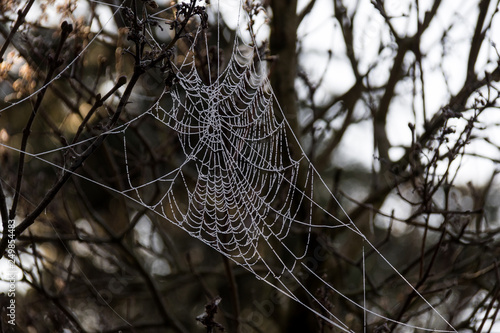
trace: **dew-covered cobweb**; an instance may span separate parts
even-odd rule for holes
[[[134,110],[136,116],[105,133],[109,136],[123,141],[121,167],[127,175],[127,183],[124,188],[114,187],[105,181],[75,173],[75,175],[122,195],[150,210],[222,254],[253,274],[258,278],[309,309],[340,331],[353,331],[346,319],[338,316],[337,309],[327,306],[310,285],[321,285],[331,293],[346,300],[364,316],[365,326],[374,320],[392,322],[412,330],[443,332],[456,332],[430,300],[425,299],[370,242],[351,220],[307,156],[293,132],[274,94],[269,78],[270,63],[265,59],[263,40],[255,40],[255,30],[249,29],[248,2],[243,0],[213,1],[209,8],[215,21],[223,19],[217,9],[225,6],[236,23],[231,55],[223,61],[218,60],[219,53],[208,51],[214,47],[218,48],[222,38],[220,30],[215,38],[210,39],[201,25],[192,32],[193,48],[185,50],[181,61],[174,62],[170,71],[176,74],[146,110]],[[391,308],[397,306],[397,299],[391,304],[373,304],[366,295],[369,287],[365,259],[367,252],[379,257],[378,264],[388,267],[421,298],[430,309],[441,329],[408,322],[401,322],[385,317],[384,307]],[[145,119],[152,120],[166,132],[174,133],[182,154],[172,155],[178,166],[139,182],[133,177],[129,157],[129,130]],[[354,279],[365,297],[354,299],[337,289],[327,278],[338,272],[319,272],[315,270],[312,240],[314,235],[337,232],[350,233],[359,254],[360,276]],[[74,143],[47,151],[30,153],[31,157],[44,161],[63,170],[65,165],[52,156],[89,144],[98,137],[87,136]],[[206,72],[203,78],[199,71],[200,53],[205,56]],[[150,19],[165,24],[160,13],[150,14]],[[152,200],[148,192],[161,190],[160,199]],[[194,45],[203,45],[205,52],[195,52]],[[335,214],[331,212],[331,205],[325,208],[330,201],[334,201]],[[120,12],[119,7],[112,7],[115,16]],[[19,101],[1,111],[8,112],[12,106],[23,101]],[[218,45],[210,45],[210,40],[215,40]],[[7,147],[14,150],[19,147]]]

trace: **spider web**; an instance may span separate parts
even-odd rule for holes
[[[247,4],[240,0],[214,4],[218,6],[231,6],[237,19],[236,33],[230,57],[224,66],[217,53],[209,52],[209,38],[201,26],[192,34],[193,42],[171,69],[175,77],[147,110],[104,134],[120,139],[123,143],[123,169],[126,174],[126,186],[120,189],[109,182],[80,174],[76,175],[126,197],[147,208],[224,255],[253,274],[258,278],[309,309],[341,331],[352,332],[347,322],[322,300],[310,286],[319,284],[331,292],[345,299],[364,313],[365,326],[376,317],[414,329],[439,332],[457,332],[442,315],[404,278],[355,225],[350,219],[308,158],[294,134],[273,92],[268,76],[267,64],[249,23],[248,11],[243,9]],[[383,315],[382,305],[371,303],[366,297],[368,280],[365,262],[365,248],[369,249],[422,299],[447,329],[437,330],[396,321]],[[361,256],[361,270],[358,282],[363,291],[364,299],[352,299],[333,285],[311,265],[314,236],[324,232],[328,233],[347,232],[356,235],[358,252]],[[150,120],[175,137],[184,157],[178,160],[178,168],[160,170],[158,177],[151,174],[148,180],[136,179],[133,174],[134,163],[129,157],[136,124]],[[29,155],[64,170],[64,165],[49,156],[76,149],[98,138],[88,137],[73,144]],[[343,219],[338,218],[324,208],[325,197],[334,202]],[[207,74],[199,73],[200,54],[194,45],[203,45]],[[149,17],[160,22],[160,12]],[[221,20],[220,11],[215,11],[216,20]],[[218,31],[217,50],[222,38]]]

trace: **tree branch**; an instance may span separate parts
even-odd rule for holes
[[[3,56],[7,49],[13,37],[19,28],[24,22],[27,14],[31,8],[34,2],[34,0],[29,0],[29,1],[25,6],[24,10],[19,10],[18,13],[18,17],[12,29],[6,39],[1,49],[0,50],[0,63],[4,61]]]
[[[29,119],[23,131],[23,135],[20,150],[20,155],[18,167],[17,178],[13,200],[13,202],[9,214],[9,219],[14,219],[16,214],[17,206],[21,191],[21,186],[24,169],[24,163],[28,139],[31,133],[31,128],[41,104],[47,90],[47,86],[50,82],[55,73],[56,70],[63,62],[60,57],[63,46],[67,38],[73,29],[72,25],[64,21],[61,25],[62,32],[58,47],[55,54],[52,58],[49,55],[49,69],[41,90],[38,95]]]

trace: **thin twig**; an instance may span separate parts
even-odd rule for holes
[[[34,2],[34,0],[29,0],[24,9],[23,11],[19,10],[18,13],[18,17],[13,27],[0,50],[0,63],[4,61],[3,56],[7,49],[13,37],[19,28],[24,22],[27,14],[31,8]]]

